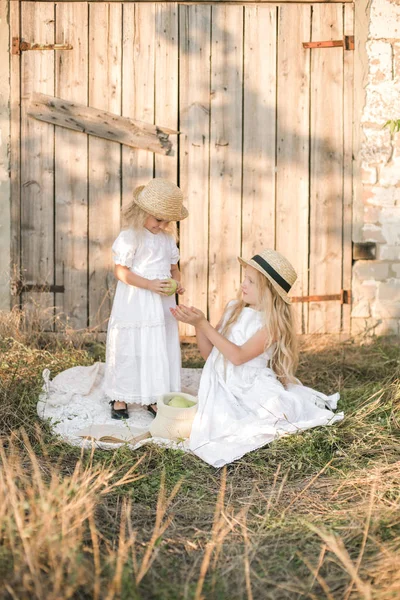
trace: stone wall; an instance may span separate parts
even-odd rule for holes
[[[376,242],[376,260],[359,260],[354,263],[353,282],[352,333],[366,332],[379,335],[400,333],[400,132],[391,136],[389,130],[381,128],[388,119],[400,119],[400,0],[371,0],[371,7],[367,46],[368,62],[368,77],[366,89],[366,102],[362,117],[364,140],[362,146],[363,219],[362,230],[362,240]]]

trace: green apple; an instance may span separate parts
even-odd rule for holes
[[[168,403],[169,406],[180,408],[187,408],[191,407],[195,405],[195,402],[189,400],[181,396],[174,396]]]
[[[173,279],[171,278],[167,280],[167,282],[169,285],[169,286],[165,291],[165,293],[169,296],[170,296],[176,293],[177,287],[177,282]]]

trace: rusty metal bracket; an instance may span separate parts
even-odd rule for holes
[[[292,302],[301,302],[305,303],[312,302],[338,301],[342,304],[351,304],[351,290],[341,290],[340,294],[322,295],[303,296],[297,297],[291,297]]]
[[[13,296],[17,296],[24,292],[47,293],[47,292],[54,293],[65,293],[65,285],[41,284],[26,284],[19,280],[11,282],[11,293]]]
[[[49,50],[72,50],[73,46],[69,43],[59,44],[49,44],[45,45],[41,44],[33,44],[26,42],[22,41],[17,37],[12,37],[12,55],[20,55],[24,51],[29,51],[34,50],[38,51]]]
[[[325,48],[342,47],[346,50],[354,50],[354,36],[347,35],[341,40],[335,40],[315,42],[303,42],[303,47],[306,49]]]

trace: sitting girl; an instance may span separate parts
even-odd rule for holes
[[[217,328],[212,327],[200,310],[182,305],[169,309],[176,319],[194,326],[200,353],[206,361],[201,378],[198,396],[198,408],[189,441],[189,447],[198,456],[216,468],[240,458],[246,453],[261,447],[282,435],[317,426],[330,424],[343,418],[343,413],[334,414],[330,409],[335,409],[340,395],[328,396],[301,385],[295,377],[298,356],[296,335],[294,329],[291,303],[288,293],[297,278],[296,272],[287,259],[274,250],[265,249],[250,260],[238,259],[245,268],[245,276],[237,300],[229,303]]]

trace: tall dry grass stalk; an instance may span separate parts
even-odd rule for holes
[[[99,532],[96,523],[96,512],[103,498],[121,487],[132,484],[143,476],[136,473],[143,456],[124,474],[119,476],[117,472],[93,464],[90,459],[85,467],[82,461],[78,461],[71,476],[62,475],[54,466],[43,466],[34,453],[26,433],[21,431],[22,448],[16,437],[10,439],[7,447],[0,445],[0,531],[3,561],[6,555],[10,569],[2,573],[3,582],[11,596],[53,600],[73,598],[80,589],[93,589],[93,599],[100,598],[100,590],[106,589],[109,600],[119,597],[123,567],[128,558],[125,536],[121,533],[118,547],[114,549]],[[126,512],[121,518],[121,531],[126,531]]]

